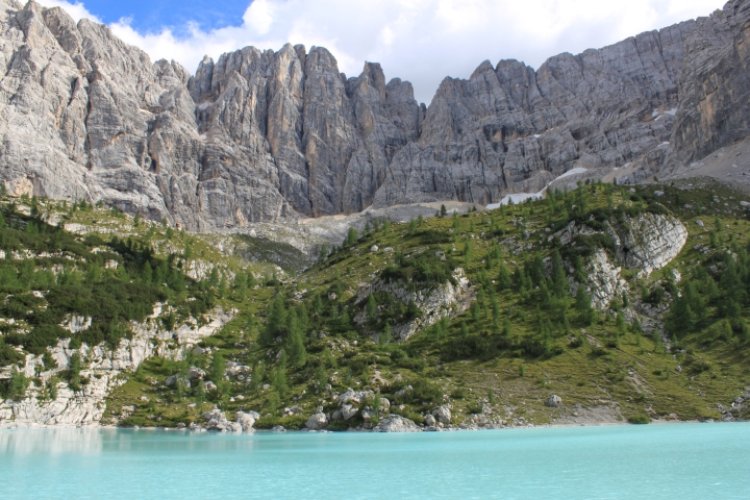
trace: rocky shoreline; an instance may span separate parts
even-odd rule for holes
[[[322,429],[316,430],[307,428],[303,429],[288,429],[282,426],[275,426],[269,429],[257,429],[253,427],[244,429],[236,422],[229,422],[226,428],[204,426],[199,424],[182,427],[168,427],[164,426],[146,427],[135,426],[131,427],[93,423],[84,425],[20,423],[10,422],[0,423],[0,430],[35,429],[127,430],[150,432],[173,432],[196,433],[239,434],[301,432],[306,433],[330,433],[351,432],[374,433],[449,432],[460,432],[467,431],[474,432],[498,430],[550,428],[591,427],[627,425],[635,425],[622,420],[616,421],[594,421],[586,423],[561,423],[539,424],[526,423],[522,425],[506,424],[487,426],[478,426],[454,425],[442,427],[421,426],[408,419],[398,416],[388,422],[399,422],[399,425],[386,425],[387,429],[356,427],[338,430]],[[703,421],[693,420],[671,420],[653,420],[648,425],[686,424],[705,423],[727,423],[746,422],[750,421],[742,419],[716,421],[712,420]]]
[[[35,428],[51,428],[122,429],[228,433],[281,432],[368,432],[385,433],[474,431],[503,429],[624,425],[629,423],[619,412],[616,406],[603,406],[587,408],[576,406],[569,409],[569,413],[556,418],[550,424],[534,424],[522,418],[503,420],[486,415],[473,414],[459,424],[455,424],[450,405],[441,405],[424,415],[424,424],[418,424],[413,420],[396,413],[390,413],[391,403],[387,398],[379,397],[374,400],[372,391],[356,391],[349,389],[336,397],[337,406],[325,411],[321,406],[307,419],[303,429],[290,429],[277,425],[269,429],[259,429],[255,427],[262,415],[256,411],[236,411],[232,420],[225,412],[216,407],[202,414],[202,421],[175,426],[133,427],[102,424],[98,422],[45,424],[36,422],[5,420],[0,422],[0,429]],[[735,398],[729,406],[721,406],[722,417],[721,422],[747,421],[747,413],[750,408],[750,387],[742,395]],[[667,418],[651,420],[651,424],[684,423],[696,423],[696,420],[681,420],[673,414]],[[551,394],[544,405],[556,408],[562,406],[562,398]],[[356,416],[361,423],[346,427],[346,421],[354,424]],[[377,401],[377,410],[371,406],[371,401]]]

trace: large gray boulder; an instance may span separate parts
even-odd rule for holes
[[[240,425],[242,432],[251,433],[255,431],[254,426],[256,421],[256,417],[257,413],[253,412],[248,413],[241,411],[237,411],[235,417],[236,423]]]
[[[317,412],[309,417],[306,422],[305,427],[310,430],[320,430],[326,427],[328,423],[328,420],[326,414],[322,412]]]
[[[416,423],[409,419],[398,415],[388,415],[381,420],[372,430],[376,432],[417,432],[421,430]]]
[[[436,420],[439,423],[443,425],[450,425],[452,417],[451,408],[447,405],[443,405],[436,408],[432,411],[432,415]]]
[[[224,413],[219,408],[215,408],[208,412],[205,412],[202,416],[204,421],[203,428],[210,431],[223,432],[240,432],[244,429],[241,424],[237,422],[233,422],[229,421]]]
[[[561,406],[562,404],[562,398],[557,395],[553,394],[547,398],[545,402],[545,406],[552,408],[557,408]]]

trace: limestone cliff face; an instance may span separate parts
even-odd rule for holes
[[[550,238],[556,239],[562,245],[569,245],[578,235],[606,235],[612,244],[609,255],[603,248],[597,249],[590,258],[587,264],[587,280],[586,287],[592,298],[592,303],[597,309],[606,310],[615,299],[620,299],[629,289],[629,285],[622,275],[622,266],[632,271],[640,278],[644,278],[670,264],[682,251],[688,239],[688,230],[680,220],[672,216],[646,212],[632,217],[626,217],[620,222],[606,222],[604,230],[596,230],[584,225],[578,225],[573,222]]]
[[[104,344],[95,346],[83,345],[76,349],[70,348],[70,339],[61,340],[50,352],[57,368],[44,370],[42,356],[26,355],[23,372],[28,377],[37,377],[43,386],[55,385],[55,397],[44,397],[40,386],[32,384],[23,399],[18,401],[0,400],[0,427],[24,425],[99,425],[106,408],[106,399],[112,390],[126,381],[125,374],[133,372],[148,358],[156,355],[172,359],[182,359],[185,351],[193,347],[202,339],[214,334],[233,318],[234,312],[217,309],[210,314],[211,320],[205,325],[200,327],[186,323],[170,331],[162,329],[153,321],[132,324],[133,336],[129,339],[123,339],[115,349],[107,348]],[[62,378],[61,373],[70,367],[71,359],[76,353],[85,361],[81,375],[87,381],[79,391],[74,391]],[[155,310],[153,320],[162,312],[159,305]],[[2,371],[9,372],[11,367],[7,367]]]
[[[195,229],[241,226],[248,222],[273,220],[298,214],[317,215],[359,211],[370,204],[397,149],[416,138],[424,112],[414,99],[411,84],[394,79],[386,85],[380,65],[367,64],[361,77],[347,80],[338,70],[335,59],[324,49],[286,46],[277,53],[249,48],[222,56],[217,63],[206,59],[192,78],[177,64],[160,61],[152,64],[144,53],[117,40],[107,28],[84,20],[76,25],[61,9],[44,9],[32,2],[23,7],[10,0],[0,0],[0,63],[6,68],[0,87],[0,111],[5,118],[0,124],[0,177],[11,194],[33,194],[59,198],[101,200],[122,209],[155,218],[166,218]]]
[[[750,2],[736,0],[729,3],[709,21],[703,23],[704,29],[700,33],[691,33],[686,42],[690,63],[685,65],[679,83],[680,107],[676,121],[671,154],[671,167],[678,167],[688,162],[702,158],[719,148],[746,138],[750,129]]]
[[[223,149],[206,157],[202,170],[211,174],[202,178],[221,179],[230,166],[236,168],[235,183],[245,183],[258,172],[264,175],[280,197],[274,204],[295,212],[312,216],[360,211],[371,204],[375,191],[382,183],[395,152],[407,143],[417,138],[423,112],[413,97],[412,85],[395,79],[386,84],[380,65],[367,63],[361,76],[347,80],[338,70],[333,56],[324,48],[313,48],[308,55],[303,47],[287,45],[277,53],[249,48],[223,56],[216,63],[206,58],[188,85],[197,107],[198,131]],[[268,219],[267,209],[249,216],[253,220]],[[226,186],[217,181],[214,188],[227,193]],[[285,215],[283,210],[272,215]]]
[[[277,52],[247,48],[202,63],[193,77],[173,62],[151,62],[144,53],[117,40],[107,28],[85,20],[76,24],[61,10],[0,0],[0,116],[0,178],[11,193],[99,201],[153,218],[164,218],[192,229],[239,227],[251,222],[359,211],[370,205],[383,206],[407,202],[453,199],[475,203],[493,202],[509,191],[536,189],[575,166],[598,172],[626,165],[640,166],[645,174],[689,162],[748,135],[750,8],[745,0],[733,0],[710,17],[643,34],[603,49],[555,56],[535,70],[519,62],[482,63],[468,80],[445,79],[428,108],[415,102],[411,85],[396,78],[387,83],[380,65],[367,63],[359,77],[346,79],[326,49],[285,46]]]

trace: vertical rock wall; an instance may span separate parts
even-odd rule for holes
[[[507,191],[535,190],[571,168],[584,167],[594,172],[627,165],[649,172],[682,165],[748,135],[748,60],[750,7],[742,0],[733,0],[710,17],[644,33],[603,49],[555,56],[535,70],[515,60],[481,64],[468,80],[444,79],[428,109],[415,101],[410,83],[395,79],[387,81],[379,64],[366,63],[360,76],[347,79],[328,50],[287,45],[277,52],[247,48],[202,62],[193,77],[173,62],[151,62],[144,53],[117,40],[106,27],[85,20],[75,23],[60,8],[44,9],[33,1],[23,6],[13,0],[0,1],[0,131],[0,180],[10,192],[99,201],[153,218],[164,218],[195,230],[242,226],[250,222],[361,211],[368,206],[451,199],[481,204],[495,202]]]

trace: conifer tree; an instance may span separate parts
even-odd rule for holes
[[[358,238],[358,233],[355,227],[350,227],[347,233],[346,242],[345,246],[349,247],[354,245],[357,242]]]
[[[567,277],[561,255],[557,249],[553,252],[552,259],[552,266],[551,285],[552,293],[557,297],[565,297],[568,293],[568,286]]]
[[[588,326],[593,322],[594,312],[591,303],[591,297],[583,286],[579,286],[576,296],[575,305],[575,309],[578,315],[579,322],[584,326]]]
[[[376,322],[378,317],[378,307],[377,302],[374,296],[374,294],[370,294],[367,301],[366,310],[367,317],[368,321],[372,324]]]
[[[266,326],[261,336],[260,341],[261,345],[268,346],[272,345],[278,337],[284,338],[286,331],[287,312],[284,299],[281,293],[277,293],[271,305]]]
[[[300,325],[297,312],[294,310],[290,310],[287,331],[287,336],[284,349],[288,356],[289,365],[296,368],[303,367],[306,362],[307,353],[304,343],[304,335]]]
[[[511,275],[505,263],[501,261],[498,276],[498,286],[501,291],[508,290],[512,286],[512,282]]]
[[[213,355],[209,375],[210,379],[216,386],[220,396],[224,394],[227,386],[225,378],[226,365],[226,361],[223,355],[220,351],[216,351]]]
[[[271,386],[281,399],[284,399],[289,389],[286,369],[287,371],[287,362],[288,358],[284,349],[282,349],[279,356],[279,360],[271,375]]]
[[[509,340],[512,334],[512,328],[509,316],[507,314],[503,319],[502,332],[501,330],[502,337]]]
[[[74,391],[78,391],[81,390],[81,380],[80,373],[82,366],[82,362],[80,354],[76,352],[71,356],[69,364],[68,375],[68,381],[70,389]]]

